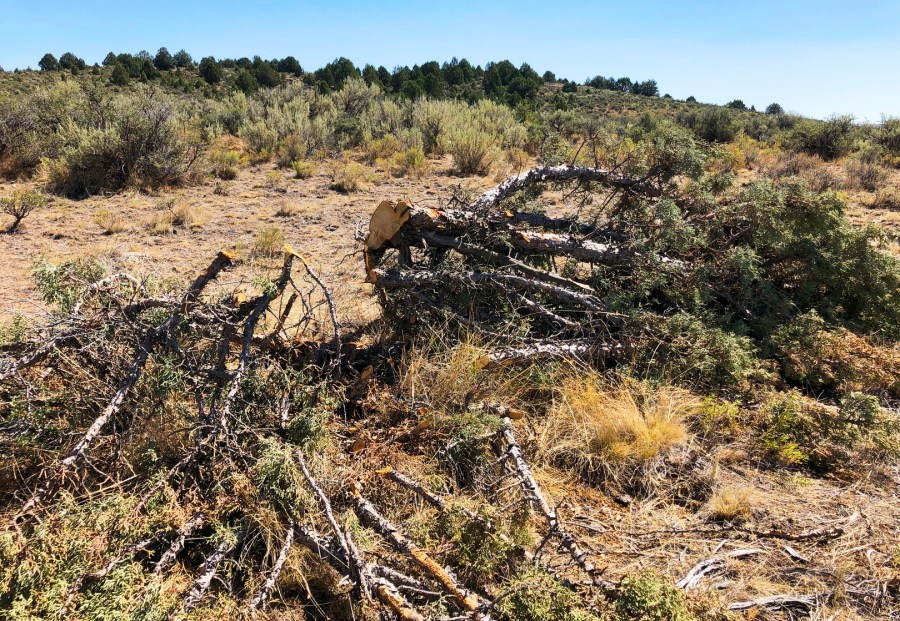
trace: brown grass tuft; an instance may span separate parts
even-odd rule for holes
[[[752,487],[741,485],[726,485],[716,490],[710,498],[707,505],[710,515],[715,519],[725,521],[742,521],[751,517],[755,507],[760,500],[759,493]]]
[[[689,435],[684,421],[700,407],[701,402],[688,392],[671,387],[653,388],[646,384],[628,379],[609,384],[594,373],[566,377],[562,379],[541,431],[539,441],[547,457],[555,463],[567,465],[589,479],[605,478],[617,468],[646,465],[669,449],[686,441]]]

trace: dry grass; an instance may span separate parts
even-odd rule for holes
[[[98,211],[94,218],[94,222],[103,230],[103,235],[110,235],[127,231],[129,228],[127,221],[120,213],[106,209]]]
[[[185,227],[191,229],[201,229],[210,220],[208,209],[173,198],[161,201],[157,204],[155,212],[146,221],[145,226],[154,234],[165,234],[173,232],[176,227]]]
[[[298,212],[298,205],[286,199],[282,199],[277,202],[275,214],[278,217],[290,217],[296,215]]]
[[[280,252],[285,243],[285,236],[282,230],[276,226],[267,226],[258,231],[254,240],[251,250],[251,254],[256,257],[270,257],[274,256]]]
[[[723,521],[742,521],[751,517],[760,499],[759,493],[755,488],[744,485],[726,485],[714,491],[707,504],[708,510],[712,518]]]
[[[412,148],[394,155],[394,172],[396,176],[404,176],[413,177],[419,179],[427,175],[429,168],[429,163],[423,151],[418,148]]]
[[[701,402],[687,391],[669,387],[654,389],[645,384],[627,379],[609,383],[593,373],[571,375],[563,378],[540,431],[539,442],[545,455],[555,463],[566,463],[590,480],[599,474],[607,474],[616,464],[625,465],[646,464],[667,450],[686,441],[689,436],[686,425],[687,418],[699,409]]]
[[[329,176],[331,189],[345,194],[352,193],[359,191],[368,178],[366,167],[354,162],[334,162],[329,168],[328,174]]]
[[[275,170],[271,170],[266,173],[265,183],[266,187],[277,192],[286,192],[286,183],[283,174],[277,169]]]
[[[874,199],[870,206],[877,209],[900,210],[900,188],[892,186],[877,189]]]

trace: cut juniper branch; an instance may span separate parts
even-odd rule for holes
[[[589,559],[586,551],[582,550],[575,538],[567,531],[546,499],[525,458],[522,450],[515,437],[512,424],[509,420],[504,420],[501,429],[501,434],[506,444],[505,451],[509,456],[514,466],[522,487],[530,502],[546,521],[550,533],[558,538],[562,546],[569,554],[573,560],[591,579],[595,586],[608,590],[614,589],[612,583],[600,577],[601,570],[597,569]]]
[[[251,616],[255,614],[258,609],[264,607],[267,600],[273,591],[287,559],[294,539],[294,534],[295,528],[292,522],[286,530],[284,541],[270,573],[267,578],[254,597],[248,605],[248,612]]]
[[[400,587],[429,598],[435,598],[441,595],[429,590],[418,580],[387,566],[369,563],[365,565],[361,575],[368,585],[368,589],[386,606],[397,615],[408,614],[409,621],[418,621],[424,617],[414,616],[418,614],[399,592]],[[350,567],[342,547],[333,539],[320,534],[311,528],[297,523],[297,538],[306,547],[342,575],[348,575]]]
[[[309,265],[303,256],[297,253],[288,245],[286,251],[291,252],[295,257],[299,259],[308,275],[316,284],[321,290],[326,301],[328,307],[333,329],[332,345],[335,351],[335,358],[336,368],[340,370],[341,341],[340,332],[341,328],[333,298],[330,291],[318,275]]]
[[[350,576],[359,594],[367,599],[370,595],[368,587],[363,577],[364,573],[364,566],[359,554],[345,530],[341,528],[335,517],[328,497],[310,473],[301,449],[295,450],[295,456],[305,479],[314,492],[323,509],[327,520],[332,529],[345,557],[349,564]]]
[[[187,539],[203,524],[205,518],[203,514],[199,514],[189,520],[177,530],[176,536],[169,547],[161,556],[155,565],[153,571],[153,575],[159,575],[171,565],[176,559],[178,555],[184,547]]]
[[[533,343],[516,347],[507,347],[491,350],[479,359],[478,365],[482,367],[509,364],[541,358],[592,358],[607,359],[614,358],[624,353],[626,349],[625,345],[620,343],[612,343],[594,342],[586,340],[564,341],[549,341]]]
[[[687,591],[691,590],[697,587],[705,576],[713,575],[721,571],[725,566],[727,558],[739,558],[764,553],[763,549],[744,549],[734,550],[721,555],[715,555],[698,563],[680,580],[675,585]]]
[[[660,189],[643,179],[630,178],[611,170],[570,165],[560,165],[558,166],[540,166],[511,177],[499,185],[481,194],[471,205],[471,210],[477,212],[487,211],[497,207],[502,201],[527,188],[542,183],[555,183],[576,180],[582,182],[594,182],[602,186],[654,198],[661,195]]]
[[[813,595],[801,595],[797,596],[789,595],[778,595],[758,598],[753,600],[736,602],[729,605],[728,609],[733,611],[742,610],[758,607],[773,609],[783,609],[798,608],[809,610],[814,609],[817,603],[817,598]]]
[[[220,565],[234,550],[241,537],[241,531],[236,537],[223,539],[212,553],[204,561],[199,569],[199,573],[185,599],[183,603],[183,612],[188,613],[203,600],[217,572]]]
[[[477,613],[485,607],[485,602],[476,594],[470,591],[460,584],[446,569],[441,566],[416,544],[405,536],[398,527],[380,514],[373,504],[361,495],[357,493],[354,499],[354,506],[362,521],[378,532],[389,541],[399,551],[410,556],[420,568],[437,581],[446,592],[450,594],[459,605],[468,612]]]
[[[262,293],[256,300],[251,311],[243,323],[242,347],[238,361],[238,366],[231,376],[226,394],[222,402],[217,430],[226,430],[231,416],[234,403],[250,362],[254,332],[260,320],[272,301],[281,295],[290,279],[292,265],[295,254],[286,248],[281,274],[270,289]]]
[[[422,232],[417,235],[425,241],[433,245],[454,250],[462,254],[479,258],[499,267],[508,267],[533,279],[554,285],[559,288],[581,290],[588,293],[592,291],[589,286],[531,266],[524,263],[513,257],[474,245],[466,243],[458,239],[427,232]]]
[[[76,339],[79,335],[84,333],[84,329],[75,329],[53,337],[48,341],[42,344],[32,351],[29,351],[13,362],[7,364],[5,368],[0,369],[0,382],[3,382],[19,373],[23,370],[41,362],[52,352],[61,346]]]
[[[494,524],[483,516],[467,508],[457,504],[451,505],[444,499],[430,491],[409,477],[393,469],[386,469],[381,472],[390,479],[405,488],[413,492],[442,513],[457,511],[476,524],[487,534],[493,534],[506,544],[511,545],[516,554],[547,571],[549,575],[559,579],[554,570],[538,560],[533,553],[520,545],[513,543],[506,534],[498,532]]]
[[[12,518],[13,525],[35,510],[61,483],[64,478],[84,459],[89,448],[112,417],[118,413],[129,393],[137,381],[149,357],[151,350],[156,343],[169,335],[178,324],[190,304],[196,301],[205,286],[233,261],[231,255],[220,252],[204,273],[197,278],[182,296],[181,308],[173,313],[161,324],[147,333],[138,348],[133,361],[117,391],[100,414],[69,453],[39,485],[35,492]]]

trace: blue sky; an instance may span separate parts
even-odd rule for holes
[[[399,1],[388,2],[334,1],[325,3],[274,1],[172,2],[168,0],[81,2],[0,0],[0,67],[35,67],[44,52],[73,51],[90,63],[98,62],[109,52],[186,48],[195,58],[210,54],[220,58],[258,55],[268,58],[295,55],[307,70],[343,55],[358,63],[392,66],[463,57],[477,64],[505,58],[578,81],[597,74],[657,80],[662,91],[681,99],[693,94],[701,102],[724,103],[737,97],[759,108],[777,100],[785,109],[816,117],[845,112],[875,122],[883,115],[900,116],[900,2],[894,1],[688,1],[543,2]]]

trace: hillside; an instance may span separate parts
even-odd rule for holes
[[[768,113],[661,97],[654,82],[596,77],[580,85],[502,62],[480,68],[461,61],[385,70],[338,61],[309,73],[289,59],[191,62],[112,54],[103,65],[0,74],[0,198],[10,232],[0,238],[0,443],[7,457],[0,483],[0,618],[549,619],[881,619],[900,613],[900,122],[860,125],[845,117],[812,121],[772,107]]]

